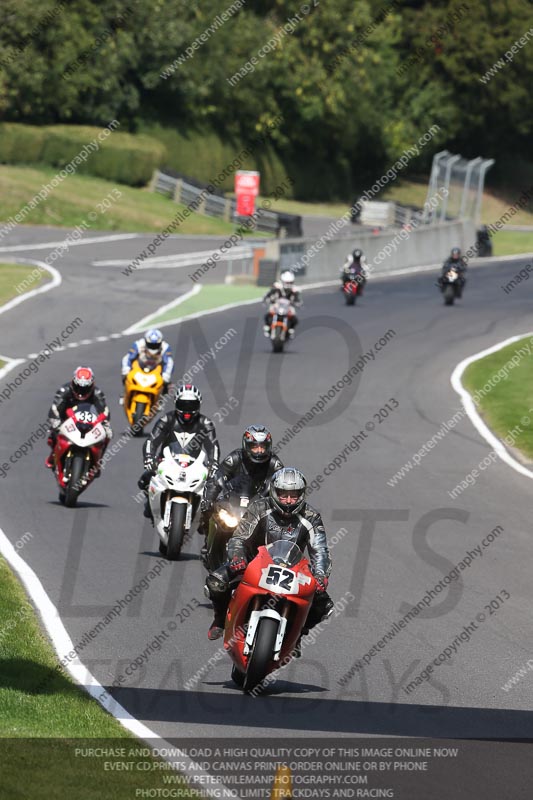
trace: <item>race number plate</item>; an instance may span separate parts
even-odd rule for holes
[[[300,581],[298,579],[298,575],[292,570],[275,565],[271,565],[262,570],[261,578],[258,585],[262,588],[268,590],[273,590],[277,593],[282,594],[298,594]]]

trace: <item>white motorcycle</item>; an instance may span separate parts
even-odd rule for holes
[[[160,538],[159,551],[170,560],[178,560],[185,536],[190,530],[200,502],[208,473],[206,454],[202,450],[197,458],[183,453],[181,444],[176,442],[164,448],[162,460],[158,465],[156,474],[151,479],[148,490],[149,500],[155,527]]]

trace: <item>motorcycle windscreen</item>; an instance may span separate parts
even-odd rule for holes
[[[94,404],[86,402],[78,402],[72,409],[76,425],[79,431],[83,434],[85,434],[91,430],[99,415],[99,412]]]
[[[270,556],[275,564],[290,566],[293,566],[299,563],[303,558],[303,554],[299,547],[293,543],[285,540],[279,540],[271,544],[267,544],[266,547]]]
[[[186,467],[193,463],[194,459],[191,455],[184,453],[184,449],[183,445],[178,442],[173,442],[164,449],[168,450],[173,459],[181,466]]]

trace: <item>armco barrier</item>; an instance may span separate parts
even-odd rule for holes
[[[386,274],[410,267],[444,262],[452,247],[457,246],[465,252],[476,242],[476,225],[470,219],[420,226],[411,230],[393,229],[377,234],[367,232],[354,236],[338,236],[327,241],[311,239],[293,239],[271,240],[265,243],[266,258],[279,260],[280,270],[293,269],[300,283],[312,282],[337,278],[347,255],[355,248],[361,248],[365,254],[370,274]]]

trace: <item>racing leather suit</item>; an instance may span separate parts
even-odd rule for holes
[[[67,410],[74,407],[81,402],[94,404],[99,414],[104,413],[106,417],[102,424],[106,433],[107,437],[102,450],[102,456],[112,436],[112,430],[109,422],[110,416],[110,412],[104,394],[101,389],[95,386],[91,395],[82,401],[78,400],[74,394],[70,382],[67,382],[58,389],[54,397],[52,404],[48,414],[48,423],[50,427],[48,435],[48,443],[53,452],[57,437],[57,430],[67,417]],[[47,465],[52,466],[51,453],[47,460]]]
[[[227,545],[228,559],[243,558],[248,562],[255,557],[259,546],[272,543],[279,540],[286,540],[296,544],[303,552],[307,547],[312,575],[316,577],[328,577],[331,571],[331,562],[325,530],[320,513],[306,503],[301,511],[288,517],[283,516],[273,508],[270,499],[260,497],[253,501],[245,512],[238,526]],[[206,586],[214,606],[216,620],[222,628],[235,580],[241,579],[233,577],[226,563],[207,576]],[[321,621],[333,609],[333,603],[327,592],[316,593],[305,624],[304,634]]]
[[[273,454],[268,461],[261,463],[255,463],[245,457],[243,449],[239,447],[228,454],[208,480],[204,489],[202,504],[202,515],[198,531],[203,534],[207,533],[209,518],[216,499],[230,481],[241,479],[250,499],[261,493],[265,492],[268,488],[268,481],[277,470],[282,468],[283,464],[277,456]]]
[[[265,315],[264,322],[266,326],[270,327],[272,321],[273,311],[272,306],[279,298],[287,298],[292,306],[297,307],[302,305],[301,295],[299,290],[294,287],[288,289],[284,289],[281,284],[275,283],[264,296],[262,302],[266,302],[270,303],[269,309]],[[289,329],[293,329],[298,323],[298,319],[294,311],[288,320],[288,325]]]
[[[362,294],[367,281],[367,277],[365,269],[365,262],[364,257],[356,262],[353,258],[353,256],[349,256],[341,271],[341,278],[343,287],[349,280],[356,280],[359,284],[358,293]]]
[[[220,451],[214,424],[211,420],[200,413],[191,423],[181,423],[177,418],[175,412],[169,412],[158,420],[151,434],[143,446],[145,469],[138,482],[139,488],[145,490],[145,505],[144,514],[147,518],[151,518],[151,512],[149,507],[147,487],[155,470],[157,460],[161,455],[165,446],[177,441],[181,444],[184,453],[196,458],[204,449],[211,469],[217,468]]]
[[[457,270],[459,275],[458,279],[460,286],[459,296],[461,296],[463,290],[466,283],[466,277],[467,263],[464,256],[459,259],[455,260],[449,257],[444,263],[439,277],[437,283],[441,290],[443,289],[444,277],[449,270],[453,268]]]
[[[284,466],[277,456],[272,455],[268,461],[261,463],[255,463],[247,459],[244,455],[243,450],[239,448],[234,450],[223,460],[207,482],[204,491],[204,505],[206,510],[210,511],[216,498],[225,487],[228,482],[236,478],[241,478],[249,485],[250,499],[267,488],[269,480],[275,472]]]
[[[174,366],[174,362],[169,344],[165,340],[162,344],[162,348],[161,353],[155,354],[146,348],[146,344],[144,339],[140,339],[135,341],[126,355],[122,358],[122,367],[121,372],[123,379],[128,375],[135,359],[140,359],[148,365],[152,367],[162,364],[162,378],[166,385],[170,382],[172,373]]]

